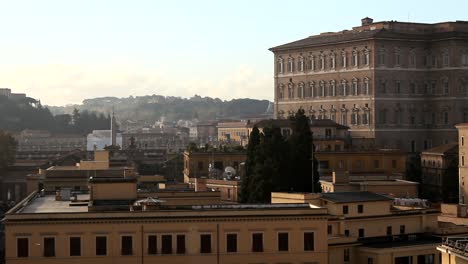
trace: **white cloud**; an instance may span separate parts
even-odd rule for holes
[[[158,70],[150,70],[127,64],[115,64],[87,66],[83,65],[51,64],[47,65],[10,65],[6,67],[0,67],[0,87],[9,87],[15,92],[25,92],[30,96],[41,100],[43,104],[56,105],[63,105],[73,103],[80,103],[83,99],[106,96],[125,97],[132,95],[136,96],[156,94],[187,97],[197,94],[204,96],[217,97],[222,99],[243,98],[252,98],[271,99],[273,95],[272,87],[273,77],[266,73],[259,74],[250,66],[240,66],[235,71],[224,76],[212,76],[208,74],[202,78],[191,78],[187,76],[180,76],[175,73],[165,73]]]

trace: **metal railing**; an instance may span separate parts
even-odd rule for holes
[[[468,237],[446,237],[448,238],[443,238],[442,245],[445,246],[452,248],[454,250],[456,250],[463,254],[468,256]]]

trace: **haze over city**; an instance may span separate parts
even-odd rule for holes
[[[58,105],[78,103],[87,98],[110,96],[124,97],[154,94],[188,97],[196,94],[224,99],[243,98],[273,99],[272,87],[273,83],[272,53],[267,48],[323,32],[351,29],[362,17],[371,16],[377,21],[393,20],[431,23],[466,19],[467,1],[391,1],[383,7],[379,4],[362,1],[295,1],[286,3],[282,1],[89,1],[20,0],[16,1],[0,1],[0,34],[2,38],[0,45],[0,87],[11,87],[17,92],[23,92],[34,98],[39,98],[43,104]]]

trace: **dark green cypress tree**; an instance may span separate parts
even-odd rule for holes
[[[299,109],[295,115],[291,117],[292,125],[292,133],[288,140],[290,148],[290,171],[290,187],[292,191],[299,192],[312,192],[312,182],[314,182],[314,192],[319,192],[320,190],[318,181],[319,179],[317,169],[318,165],[316,161],[314,161],[314,179],[312,179],[312,152],[313,142],[312,133],[310,130],[309,118],[305,115],[305,111],[303,109]]]
[[[250,196],[252,192],[252,185],[251,187],[252,180],[252,176],[255,166],[255,161],[256,163],[255,156],[257,147],[260,143],[260,133],[257,127],[255,125],[251,132],[249,137],[249,141],[247,146],[247,150],[246,154],[247,156],[245,164],[245,172],[244,176],[241,180],[240,202],[245,203],[250,202]]]

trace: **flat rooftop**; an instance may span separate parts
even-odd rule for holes
[[[46,213],[73,213],[88,212],[88,206],[71,206],[72,202],[70,201],[56,201],[55,196],[53,195],[49,195],[42,197],[37,197],[32,199],[23,207],[15,213],[23,214]],[[78,194],[78,200],[89,200],[89,194]]]
[[[42,197],[36,194],[24,200],[9,212],[9,214],[15,214],[19,215],[23,214],[27,214],[74,213],[86,213],[90,212],[88,209],[89,194],[82,194],[78,195],[78,202],[66,201],[57,201],[54,195],[47,195]],[[195,205],[183,205],[170,208],[163,208],[153,211],[178,211],[182,210],[189,211],[228,211],[249,210],[260,210],[264,211],[277,210],[288,210],[321,209],[325,210],[324,208],[308,204],[309,203],[299,204],[279,203],[281,204],[217,204]],[[105,202],[105,206],[122,206],[122,201],[93,201],[96,202]],[[125,206],[134,203],[131,201],[125,201]]]
[[[375,201],[388,201],[393,200],[392,198],[382,195],[370,192],[364,191],[360,192],[340,192],[322,193],[321,197],[322,199],[337,203],[362,202]]]

